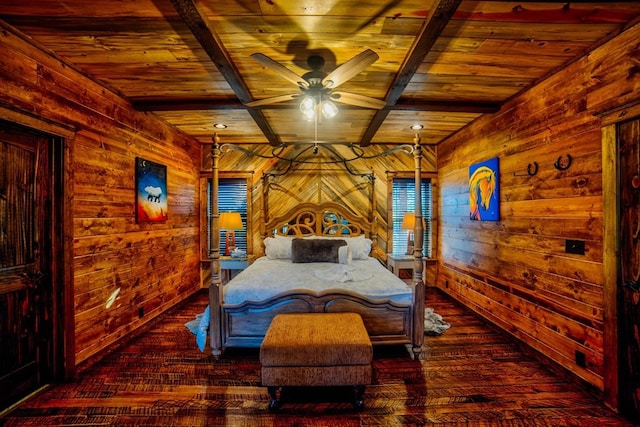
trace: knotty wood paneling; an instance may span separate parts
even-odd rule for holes
[[[637,96],[640,86],[637,76],[638,45],[640,25],[636,25],[590,54],[549,78],[505,105],[500,112],[483,117],[438,146],[438,181],[440,186],[439,259],[437,286],[503,329],[596,387],[603,390],[604,358],[607,347],[603,336],[604,318],[603,224],[605,216],[616,213],[603,211],[601,136],[601,123],[596,114]],[[496,156],[500,157],[500,222],[478,222],[469,220],[468,170],[470,165]],[[586,253],[582,255],[565,253],[565,239],[584,240]],[[559,159],[566,161],[569,154],[572,158],[572,166],[562,172],[553,165]],[[538,173],[534,176],[527,175],[527,165],[538,162]],[[578,361],[581,355],[586,356],[584,367]]]
[[[67,362],[72,365],[80,363],[107,350],[120,339],[194,292],[199,288],[199,214],[198,181],[200,148],[198,143],[172,129],[152,114],[136,112],[127,101],[77,72],[73,68],[29,43],[0,23],[0,55],[4,58],[0,63],[0,104],[19,115],[27,112],[71,130],[65,141],[69,155],[65,160],[69,173],[65,188],[65,199],[71,204],[66,209],[71,215],[65,237],[73,242],[72,251],[68,256],[72,279],[65,291],[73,296],[74,305],[68,308],[74,317],[75,341],[75,359]],[[137,156],[167,165],[169,221],[156,224],[137,224],[135,220],[135,160]],[[114,304],[109,309],[105,306],[108,298],[117,289],[121,290]]]

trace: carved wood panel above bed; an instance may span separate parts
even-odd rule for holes
[[[342,205],[332,202],[328,202],[320,204],[303,203],[293,210],[282,216],[274,218],[265,224],[264,238],[276,234],[301,236],[312,235],[337,237],[338,236],[356,236],[363,235],[375,241],[375,224],[364,218],[348,210]]]

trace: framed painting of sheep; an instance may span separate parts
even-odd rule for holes
[[[136,222],[140,223],[145,222],[159,222],[166,221],[168,217],[167,182],[167,170],[166,165],[159,164],[142,158],[136,157],[136,204],[135,208],[136,216]]]

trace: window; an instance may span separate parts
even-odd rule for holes
[[[414,178],[394,178],[392,182],[392,221],[393,225],[392,234],[392,239],[393,243],[392,252],[395,255],[402,255],[406,253],[407,247],[408,231],[401,228],[402,221],[405,213],[415,211],[415,182]],[[423,256],[427,258],[432,258],[432,187],[430,179],[423,179],[421,185],[422,207],[424,224],[425,222],[423,241]]]
[[[243,178],[219,178],[218,193],[218,212],[239,212],[241,216],[244,229],[235,231],[236,246],[241,249],[247,250],[247,180]],[[210,203],[211,199],[211,180],[208,181],[207,202],[208,206],[207,213],[207,247],[211,249],[210,228],[210,221],[213,209]],[[220,230],[220,253],[224,255],[225,249],[225,232]]]

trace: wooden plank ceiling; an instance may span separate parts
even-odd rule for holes
[[[529,2],[438,0],[109,0],[97,2],[81,0],[0,0],[0,17],[69,64],[126,97],[137,109],[154,112],[172,125],[206,144],[216,131],[224,142],[247,144],[256,143],[277,145],[302,141],[348,142],[364,145],[409,143],[417,132],[409,127],[419,123],[425,127],[419,133],[423,143],[436,144],[484,113],[496,111],[506,100],[563,66],[579,58],[595,46],[640,19],[640,1]],[[300,98],[256,107],[246,107],[246,103],[267,98],[303,93],[296,85],[250,56],[260,52],[300,76],[310,70],[306,60],[311,54],[324,57],[323,71],[327,73],[369,48],[380,57],[341,85],[339,91],[383,100],[387,107],[378,110],[340,103],[338,116],[317,122],[304,120],[298,105]],[[226,123],[227,129],[216,130],[213,123]]]

